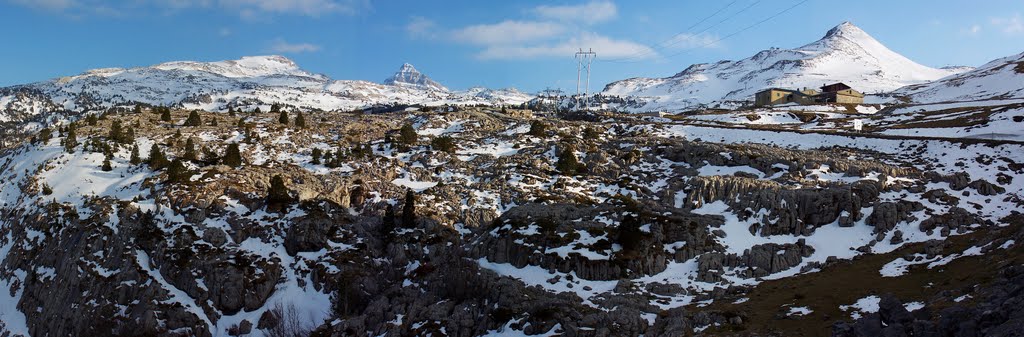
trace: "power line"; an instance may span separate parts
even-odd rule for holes
[[[677,39],[679,37],[687,33],[685,31],[675,35],[667,41],[668,43],[660,46],[660,48],[652,48],[641,52],[636,56],[605,60],[604,61],[619,63],[632,63],[630,62],[621,62],[619,61],[640,60],[656,54],[658,49],[665,49],[678,44],[682,41]],[[756,0],[740,10],[729,15],[723,19],[695,33],[689,33],[689,35],[696,37],[736,17],[762,2],[762,0]],[[727,6],[718,11],[720,12],[729,7]],[[710,16],[702,21],[706,21]]]
[[[663,41],[653,45],[651,45],[656,47],[663,45],[670,42],[683,35],[688,31],[703,23],[709,19],[717,15],[725,10],[740,0],[733,0],[713,13],[705,17],[682,31]],[[622,57],[611,59],[609,60],[617,60],[630,59],[647,52],[648,51],[637,51],[629,55]]]
[[[718,43],[742,33],[782,15],[806,3],[811,0],[803,0],[789,7],[766,18],[732,33],[715,40],[694,48],[665,56],[665,58],[669,58],[692,52],[695,49],[701,49]],[[603,62],[626,63],[635,63],[640,61],[638,60],[630,61],[600,60]]]

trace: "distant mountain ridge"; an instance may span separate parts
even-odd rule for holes
[[[281,55],[244,57],[237,60],[210,62],[180,61],[163,63],[147,67],[94,69],[79,74],[36,83],[0,88],[0,122],[20,122],[49,120],[85,111],[98,111],[114,106],[140,103],[217,111],[223,111],[231,107],[238,109],[266,108],[275,103],[306,110],[349,110],[381,104],[416,104],[433,105],[456,104],[486,104],[495,105],[520,104],[528,101],[534,97],[512,89],[452,91],[418,71],[410,64],[404,64],[398,72],[383,84],[356,80],[333,80],[327,76],[303,70],[293,61]]]
[[[670,77],[662,78],[635,78],[614,82],[606,86],[602,93],[606,95],[639,97],[643,99],[643,104],[630,108],[634,110],[678,110],[707,105],[720,105],[726,102],[748,100],[756,92],[769,87],[798,88],[816,88],[828,83],[843,82],[864,93],[888,92],[904,86],[928,82],[969,70],[971,68],[957,67],[938,69],[921,65],[889,49],[858,27],[848,21],[829,30],[822,39],[795,49],[768,49],[742,60],[695,64]]]
[[[383,83],[387,85],[408,86],[431,90],[448,91],[448,88],[433,80],[427,76],[421,73],[412,65],[406,62],[393,76],[385,80]]]

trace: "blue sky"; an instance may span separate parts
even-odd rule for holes
[[[509,1],[229,0],[0,0],[0,29],[6,32],[0,57],[0,85],[11,85],[76,74],[91,68],[144,66],[175,60],[217,61],[252,55],[280,54],[295,60],[302,68],[338,79],[383,80],[407,61],[437,81],[457,90],[473,86],[514,87],[533,92],[548,87],[575,90],[576,68],[571,51],[579,47],[592,47],[599,55],[593,67],[592,92],[610,81],[639,76],[669,76],[695,63],[744,58],[769,47],[793,48],[819,39],[830,28],[845,21],[853,22],[893,50],[928,66],[977,65],[999,57],[1024,52],[1024,0],[904,0],[842,2],[821,0],[751,0],[683,1],[679,0]],[[755,27],[743,29],[792,7],[793,8]]]

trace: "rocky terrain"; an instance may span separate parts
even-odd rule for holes
[[[743,127],[616,114],[556,115],[509,108],[437,107],[377,114],[293,110],[275,105],[264,112],[183,110],[157,107],[119,108],[50,127],[5,151],[0,159],[2,230],[0,243],[0,318],[6,335],[293,336],[510,336],[828,335],[875,335],[879,331],[930,331],[941,335],[960,328],[996,336],[1018,324],[1021,218],[1024,159],[1018,142],[928,137],[891,137],[880,131],[853,136],[844,132]],[[945,322],[969,318],[978,324],[967,328]],[[850,283],[838,294],[820,287]],[[945,270],[960,275],[939,284]]]

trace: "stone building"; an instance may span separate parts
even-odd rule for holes
[[[836,83],[821,87],[821,91],[807,88],[800,90],[777,88],[771,88],[760,91],[755,94],[755,106],[769,106],[793,103],[801,105],[826,104],[832,103],[841,104],[863,104],[864,95],[843,83]]]

